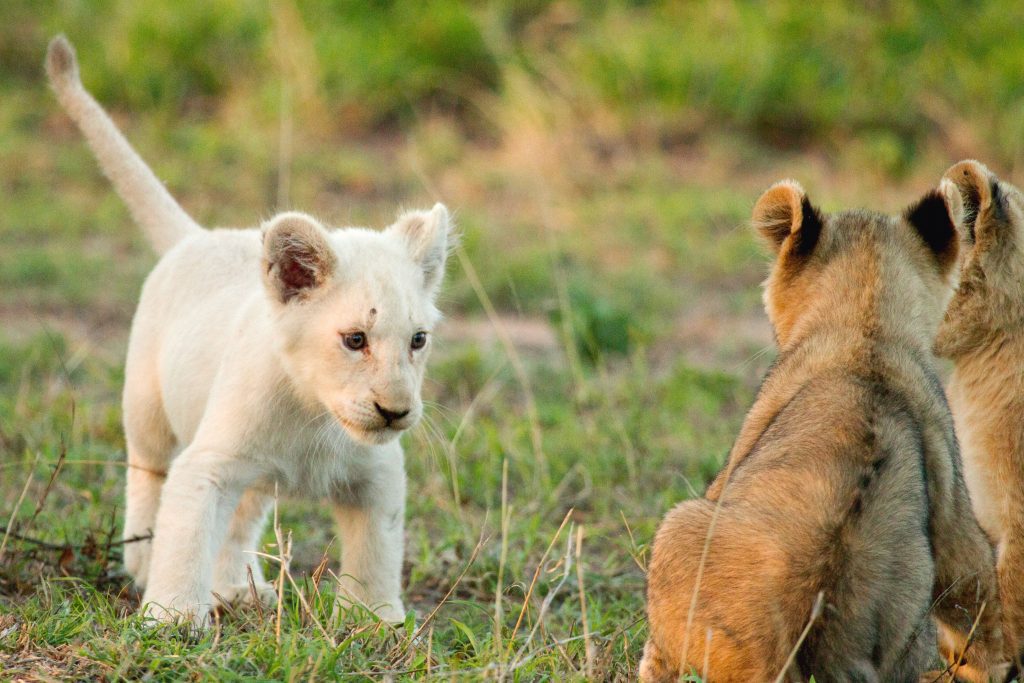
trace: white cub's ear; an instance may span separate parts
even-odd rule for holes
[[[397,222],[387,229],[387,233],[395,235],[402,239],[408,250],[413,261],[419,265],[424,275],[424,286],[431,294],[435,293],[443,278],[448,251],[454,239],[452,222],[448,211],[443,204],[438,203],[429,211],[413,211],[404,213]]]
[[[272,297],[282,303],[305,300],[312,292],[326,283],[331,277],[336,266],[337,258],[329,243],[326,231],[316,220],[305,214],[297,212],[286,212],[278,215],[263,225],[263,269],[264,283]]]

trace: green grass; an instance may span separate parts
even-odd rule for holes
[[[433,368],[429,424],[408,437],[410,488],[406,560],[408,600],[417,612],[403,630],[376,623],[368,615],[335,609],[329,577],[314,588],[309,577],[334,538],[328,514],[315,502],[282,502],[280,528],[294,540],[291,569],[299,585],[287,585],[282,616],[252,610],[225,617],[217,630],[194,638],[147,626],[131,615],[134,605],[116,542],[123,455],[116,403],[120,374],[116,367],[90,360],[68,367],[69,348],[63,338],[44,336],[0,349],[0,376],[5,494],[14,498],[28,481],[28,496],[17,510],[18,534],[55,545],[41,548],[31,541],[9,538],[0,576],[1,652],[31,652],[76,675],[174,680],[191,675],[210,680],[247,676],[290,679],[392,671],[506,675],[522,680],[581,675],[589,665],[596,676],[629,678],[642,637],[642,570],[657,511],[688,495],[687,477],[697,485],[717,467],[749,395],[743,385],[728,376],[680,366],[656,380],[639,359],[604,379],[589,375],[579,387],[562,370],[540,364],[533,368],[544,456],[534,453],[514,376],[503,358],[468,347],[443,353]],[[279,553],[272,530],[267,532],[268,553]],[[467,398],[476,399],[473,416],[466,418]],[[297,596],[301,591],[311,606],[307,611]],[[539,570],[529,601],[525,596]]]
[[[671,505],[700,491],[726,453],[771,354],[758,289],[766,261],[745,223],[757,194],[777,178],[796,177],[825,209],[864,204],[891,212],[911,202],[960,156],[978,156],[1008,176],[1024,162],[1024,42],[1011,28],[1024,24],[1020,2],[860,4],[856,3],[566,2],[212,2],[200,4],[13,0],[5,5],[0,37],[0,189],[5,199],[0,229],[0,524],[16,521],[0,560],[0,678],[198,680],[375,678],[632,680],[643,641],[643,568],[656,524]],[[155,260],[42,79],[41,65],[47,39],[61,30],[77,45],[84,79],[188,211],[206,225],[252,225],[281,208],[299,207],[335,224],[385,225],[399,209],[443,200],[455,210],[463,237],[440,303],[448,317],[427,374],[427,420],[405,438],[409,476],[405,591],[411,622],[398,630],[334,606],[329,574],[314,586],[311,577],[326,552],[335,570],[338,551],[329,515],[316,502],[281,501],[280,529],[293,543],[281,614],[241,610],[201,635],[149,627],[133,616],[138,602],[120,565],[119,530],[124,470],[119,400],[124,348],[138,289]],[[280,556],[274,531],[267,530],[266,550]]]

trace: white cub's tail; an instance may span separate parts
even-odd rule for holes
[[[81,84],[74,48],[62,34],[50,41],[46,59],[46,68],[50,82],[61,104],[85,136],[102,169],[126,204],[135,221],[140,225],[153,248],[161,255],[180,241],[202,229],[178,204],[151,170],[132,148],[102,108]]]

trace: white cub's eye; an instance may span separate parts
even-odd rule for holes
[[[343,343],[348,349],[355,351],[361,350],[366,347],[367,341],[365,333],[361,332],[353,332],[351,333],[345,333],[341,334]]]
[[[412,349],[416,350],[421,349],[425,346],[427,339],[427,333],[424,331],[419,331],[413,335],[410,345]]]

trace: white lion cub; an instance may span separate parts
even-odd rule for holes
[[[452,228],[446,207],[407,213],[383,232],[355,228],[328,230],[308,215],[291,212],[278,215],[258,229],[209,231],[200,228],[177,204],[81,84],[73,47],[60,35],[48,47],[47,72],[58,99],[83,132],[101,166],[161,257],[144,286],[129,338],[123,406],[128,462],[125,538],[153,533],[152,542],[130,543],[125,548],[125,566],[143,592],[143,610],[157,619],[205,624],[216,601],[246,600],[250,569],[261,600],[275,599],[254,555],[274,492],[327,499],[332,505],[342,544],[341,588],[347,598],[370,607],[385,621],[405,618],[400,592],[406,479],[398,435],[416,423],[422,412],[420,393],[432,328],[440,316],[434,302],[442,279]]]

